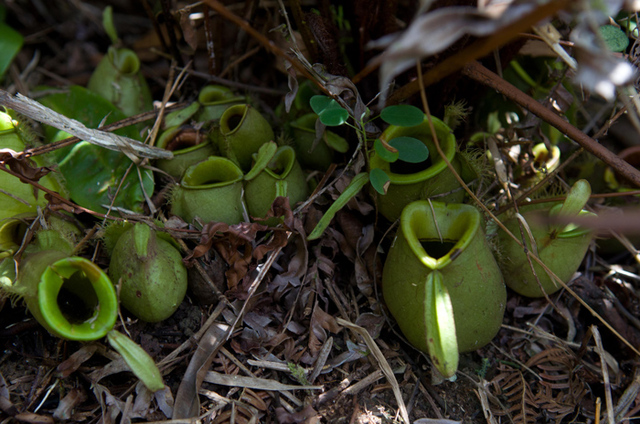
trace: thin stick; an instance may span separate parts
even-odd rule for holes
[[[601,367],[603,378],[605,393],[605,400],[607,412],[607,424],[615,424],[612,396],[611,393],[611,386],[609,378],[608,370],[608,366],[604,358],[604,351],[601,339],[600,334],[596,326],[592,325],[590,328],[596,345],[596,350],[601,358]]]

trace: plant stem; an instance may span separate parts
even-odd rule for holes
[[[609,150],[550,110],[546,108],[540,103],[483,66],[477,60],[467,64],[462,70],[463,74],[487,86],[496,90],[514,102],[537,116],[556,128],[565,135],[575,141],[585,149],[640,187],[640,171],[623,160]]]

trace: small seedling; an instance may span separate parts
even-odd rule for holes
[[[422,141],[412,137],[397,137],[387,142],[382,139],[376,139],[373,146],[376,153],[385,161],[391,163],[398,161],[413,163],[420,163],[426,161],[429,156],[429,151]],[[318,116],[321,123],[327,126],[337,126],[345,124],[352,126],[348,123],[349,113],[337,101],[329,97],[321,95],[311,97],[310,103],[311,107]],[[384,108],[379,117],[388,124],[403,127],[409,127],[421,124],[424,119],[424,113],[419,109],[410,105],[395,105]],[[370,181],[374,189],[381,194],[385,194],[390,180],[389,174],[380,169],[373,169],[370,173]],[[358,132],[365,132],[353,126]],[[361,134],[363,139],[367,139],[365,134]],[[359,127],[364,129],[364,124]]]

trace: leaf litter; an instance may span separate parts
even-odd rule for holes
[[[302,214],[294,214],[287,202],[279,198],[268,215],[283,217],[283,225],[273,229],[258,222],[235,225],[204,223],[199,231],[172,217],[169,227],[187,243],[186,263],[207,273],[214,264],[224,277],[211,283],[219,292],[212,301],[197,305],[197,299],[186,300],[172,319],[150,326],[125,315],[121,324],[155,357],[168,386],[152,395],[132,378],[123,362],[101,342],[86,345],[56,340],[42,331],[26,332],[18,325],[27,315],[5,303],[3,313],[5,350],[0,369],[0,404],[3,414],[22,422],[129,422],[133,420],[186,422],[195,416],[213,423],[238,422],[310,423],[315,422],[398,422],[402,420],[420,423],[480,422],[486,417],[504,417],[514,422],[530,422],[597,419],[597,398],[616,421],[640,411],[636,358],[619,340],[606,333],[604,344],[592,340],[594,319],[566,292],[554,297],[555,306],[513,295],[509,300],[503,329],[491,345],[465,357],[459,381],[433,385],[422,356],[394,334],[377,293],[383,253],[389,245],[375,219],[374,208],[368,195],[362,192],[346,204],[317,243],[305,240],[329,205],[341,195],[353,175],[350,170],[326,189]],[[382,82],[398,76],[414,65],[416,59],[444,51],[466,35],[490,35],[535,6],[535,2],[504,2],[505,11],[493,15],[475,8],[439,9],[417,17],[399,39],[383,53]],[[618,271],[601,259],[572,284],[576,293],[636,347],[640,339],[634,269]],[[356,86],[346,77],[331,75],[319,67],[314,68],[322,83],[355,116],[364,116],[366,107]],[[595,89],[602,80],[614,89],[623,82],[610,77],[612,62],[602,51],[590,50],[587,60],[578,60],[595,74],[577,75],[587,88]],[[28,180],[35,180],[51,170],[36,168],[5,153],[1,160]],[[185,42],[193,48],[196,35],[188,25],[186,9],[179,14]],[[425,48],[424,37],[437,41]],[[455,31],[446,31],[448,24],[455,24]]]

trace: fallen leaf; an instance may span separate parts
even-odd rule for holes
[[[69,420],[72,416],[73,410],[88,398],[84,390],[74,388],[69,391],[60,401],[58,405],[54,411],[52,415],[57,420],[64,421]]]
[[[387,91],[392,80],[396,76],[414,66],[417,61],[441,52],[445,50],[464,36],[468,35],[483,37],[494,33],[535,9],[538,2],[533,0],[526,1],[510,1],[492,2],[488,7],[482,8],[462,6],[444,7],[424,14],[417,17],[402,34],[387,36],[372,43],[369,47],[377,47],[388,46],[376,61],[380,64],[380,89],[383,94]],[[384,96],[381,100],[384,103]]]
[[[301,410],[297,412],[291,413],[282,407],[276,408],[276,417],[279,424],[314,424],[320,422],[318,414],[311,405],[307,405]]]

